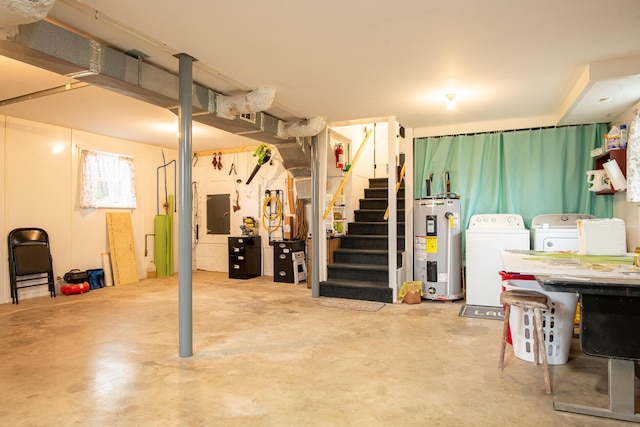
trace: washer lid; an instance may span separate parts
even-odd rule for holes
[[[531,229],[564,228],[576,228],[577,226],[576,222],[580,219],[594,219],[594,215],[582,214],[542,214],[533,218],[531,225]]]

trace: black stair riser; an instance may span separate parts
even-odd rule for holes
[[[389,260],[388,253],[381,253],[371,254],[366,252],[348,251],[350,252],[337,250],[334,254],[334,263],[360,264],[387,265]],[[397,254],[397,264],[398,268],[402,266],[402,254]]]
[[[353,218],[358,222],[381,222],[386,224],[387,220],[383,218],[386,210],[367,209],[363,210],[358,210],[353,212]],[[404,222],[404,209],[398,209],[396,219],[399,222]]]
[[[388,224],[385,222],[375,222],[371,223],[367,222],[357,222],[353,223],[348,223],[348,233],[356,235],[386,235],[388,232]],[[396,229],[397,234],[400,236],[404,236],[405,232],[405,227],[404,223],[398,223]]]
[[[386,210],[388,205],[388,198],[383,198],[377,199],[371,198],[373,199],[359,199],[359,209],[377,209]],[[404,199],[397,199],[397,209],[404,209]]]
[[[346,235],[341,238],[341,248],[360,249],[388,249],[388,245],[387,236],[366,236]],[[397,250],[404,250],[404,236],[397,238]]]
[[[385,189],[388,185],[388,178],[384,177],[386,178],[369,178],[369,188],[377,187],[385,187]]]
[[[384,215],[386,210],[386,208],[383,210],[358,210],[354,211],[354,218],[356,222],[382,222],[386,224],[387,220],[384,219]],[[397,209],[397,219],[405,219],[405,211],[402,209]]]
[[[364,190],[365,198],[387,198],[388,193],[386,188],[369,188]],[[404,198],[405,192],[404,188],[400,188],[397,194],[397,198]]]
[[[341,248],[334,253],[334,263],[327,266],[328,280],[320,283],[320,296],[386,302],[393,303],[393,291],[388,285],[389,272],[388,267],[389,260],[388,241],[388,221],[383,218],[388,205],[388,180],[384,177],[369,180],[370,188],[364,190],[365,198],[360,200],[360,209],[354,212],[354,222],[348,224],[348,233],[341,238]],[[397,265],[401,268],[405,244],[405,223],[401,221],[397,225]],[[397,193],[397,220],[403,220],[405,215],[404,181]]]
[[[370,178],[369,181],[369,188],[380,188],[382,187],[387,188],[388,186],[388,178],[384,177],[386,178]],[[405,181],[406,180],[402,180],[401,183],[401,188],[404,187]]]
[[[367,281],[381,283],[388,283],[388,270],[372,270],[359,268],[355,266],[351,268],[343,268],[338,264],[333,263],[327,266],[328,279],[341,280],[350,280]]]
[[[334,285],[329,282],[322,282],[320,285],[320,296],[338,298],[352,299],[368,301],[372,301],[388,303],[393,303],[393,293],[391,288],[385,287],[376,287],[374,286],[366,288],[358,287],[353,287],[338,285]]]

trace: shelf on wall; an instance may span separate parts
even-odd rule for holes
[[[617,163],[624,177],[626,178],[626,149],[613,149],[615,150],[610,150],[595,158],[595,166],[596,170],[603,169],[604,163],[610,160],[616,160]],[[602,190],[595,193],[598,195],[613,194],[617,192],[612,188],[607,190]]]

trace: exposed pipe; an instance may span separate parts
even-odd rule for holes
[[[156,235],[152,233],[150,234],[145,234],[145,251],[144,253],[146,258],[148,255],[148,236],[154,236]]]
[[[31,23],[44,19],[48,14],[55,2],[55,0],[0,0],[0,25],[17,25]]]
[[[165,176],[165,204],[168,199],[168,193],[166,180],[166,167],[172,164],[174,165],[174,191],[178,190],[177,189],[177,181],[175,168],[176,164],[175,159],[169,162],[162,165],[157,168],[157,182],[156,195],[157,200],[156,205],[157,209],[157,213],[159,216],[159,206],[160,208],[159,199],[159,194],[160,188],[159,177],[160,169],[165,168],[164,172]],[[165,211],[168,206],[165,205]],[[164,153],[163,156],[164,159]]]
[[[216,95],[216,116],[232,120],[238,115],[252,113],[266,110],[271,107],[275,97],[275,89],[268,87],[262,87],[245,94],[234,96]]]
[[[0,39],[4,39],[8,37],[12,37],[16,35],[18,30],[16,25],[26,24],[36,22],[46,18],[56,0],[0,0]]]
[[[292,123],[288,123],[280,121],[278,123],[277,136],[286,139],[292,137],[308,137],[317,135],[326,125],[327,118],[322,116],[317,116],[309,119],[305,119]]]

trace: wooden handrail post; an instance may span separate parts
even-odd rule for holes
[[[395,190],[397,195],[397,193],[400,187],[402,181],[404,177],[405,172],[406,162],[403,165],[398,182],[396,184],[396,188]],[[388,205],[384,215],[384,220],[387,220],[389,216],[389,208]]]

